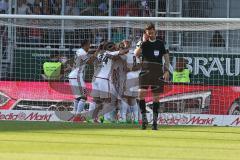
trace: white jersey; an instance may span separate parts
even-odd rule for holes
[[[139,65],[140,65],[140,59],[136,57],[133,50],[130,50],[128,54],[127,55],[127,67],[132,70],[133,68]],[[139,70],[133,71],[128,72],[127,75],[127,79],[138,78],[140,72],[140,68]]]
[[[106,51],[106,52],[98,56],[98,59],[100,62],[99,70],[97,74],[96,75],[97,78],[109,79],[111,75],[111,72],[113,64],[112,56],[114,56],[118,55],[119,51],[112,52]]]
[[[113,87],[112,89],[112,93],[118,98],[120,99],[124,93],[125,88],[126,76],[127,69],[126,66],[126,59],[127,59],[126,55],[121,55],[120,58],[115,61],[112,67],[111,76],[111,80],[110,78]]]
[[[119,52],[111,52],[107,51],[101,54],[98,54],[95,65],[96,69],[95,70],[94,77],[92,83],[92,89],[91,96],[93,97],[104,98],[108,98],[117,97],[115,86],[113,86],[113,80],[112,78],[116,71],[114,71],[115,67],[116,61],[112,59],[112,57],[118,55]]]
[[[76,51],[75,60],[75,66],[71,72],[70,73],[68,77],[69,77],[69,82],[71,86],[73,94],[74,94],[76,98],[80,96],[85,95],[87,94],[87,90],[84,88],[86,87],[85,82],[83,76],[84,78],[84,72],[87,60],[89,59],[89,56],[88,56],[86,51],[82,48]]]
[[[76,51],[75,60],[75,67],[78,68],[79,68],[79,72],[83,74],[86,64],[86,63],[89,58],[88,54],[87,53],[84,49],[81,48]]]
[[[142,42],[143,41],[139,41],[136,45],[136,48],[140,48],[140,46]]]
[[[124,94],[125,96],[136,97],[138,96],[138,92],[139,86],[138,88],[139,82],[139,78],[140,68],[139,70],[133,71],[131,71],[127,72],[126,77],[125,89]],[[130,50],[128,54],[127,55],[127,65],[128,69],[132,70],[135,66],[136,67],[140,65],[140,59],[136,57],[133,50]]]
[[[101,63],[103,55],[105,51],[100,53],[99,53],[96,58],[95,58],[93,63],[94,67],[94,72],[92,81],[94,81],[96,76],[97,76],[101,69],[102,63],[101,65],[102,61]]]

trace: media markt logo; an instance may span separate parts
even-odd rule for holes
[[[0,113],[0,120],[17,120],[18,116],[18,114],[11,113],[5,114],[1,112]]]
[[[194,125],[213,125],[215,120],[215,117],[211,118],[211,117],[204,118],[200,116],[195,116],[191,117],[183,115],[179,116],[180,115],[174,115],[168,116],[170,115],[163,115],[165,116],[160,116],[159,120],[159,124],[174,125],[189,125],[187,124]]]
[[[187,123],[187,124],[198,125],[211,125],[215,124],[213,123],[215,119],[215,117],[211,118],[210,117],[204,118],[203,118],[199,116],[198,117],[196,116],[192,117]]]
[[[24,112],[20,112],[17,117],[18,120],[25,120],[26,116],[27,116]]]
[[[178,116],[170,115],[172,116],[165,115],[164,116],[160,116],[159,120],[159,124],[174,125],[175,125],[188,124],[186,123],[190,120],[189,119],[188,117],[183,115],[184,116]]]
[[[31,112],[30,114],[24,113],[26,112],[13,113],[13,112],[5,114],[0,112],[0,120],[20,120],[35,121],[49,121],[51,119],[52,115],[53,114],[41,114],[37,112]]]
[[[49,121],[51,119],[52,115],[53,114],[41,114],[37,112],[33,112],[31,113],[27,116],[26,116],[25,120],[36,121]]]

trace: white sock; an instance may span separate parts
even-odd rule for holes
[[[139,108],[136,102],[135,105],[132,106],[133,116],[134,117],[134,121],[138,121],[139,119]]]
[[[115,107],[113,103],[110,103],[106,102],[103,104],[103,108],[102,112],[106,114],[104,114],[104,119],[110,121],[114,120],[114,115],[113,117],[114,112],[113,114]]]
[[[86,101],[82,99],[78,102],[77,113],[78,113],[82,112],[84,108],[86,102],[84,102]]]
[[[112,112],[107,112],[109,113],[104,114],[104,119],[110,121],[112,120]]]
[[[89,104],[89,111],[94,110],[96,108],[96,104],[97,103],[93,102]]]
[[[127,111],[129,107],[129,105],[123,100],[119,103],[121,103],[120,110],[121,118],[123,122],[126,122],[127,118]]]
[[[76,114],[77,110],[79,101],[75,99],[74,102],[74,111]]]

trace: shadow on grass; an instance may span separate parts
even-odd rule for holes
[[[117,129],[132,130],[136,130],[141,128],[140,125],[132,124],[120,124],[116,123],[108,124],[101,124],[85,123],[81,123],[61,122],[35,122],[17,121],[0,121],[0,131],[2,132],[17,131],[21,132],[22,131],[26,131],[49,130],[92,130],[111,129]],[[161,126],[161,130],[166,129],[174,128],[177,132],[177,128],[179,129],[183,129],[187,127],[185,126]],[[188,126],[187,128],[194,127],[192,126]],[[149,127],[150,129],[150,124]]]
[[[187,140],[216,141],[225,141],[240,142],[240,139],[236,138],[240,133],[240,128],[226,127],[217,127],[195,126],[159,126],[159,131],[151,131],[150,125],[148,131],[142,131],[139,125],[125,124],[102,124],[80,123],[58,122],[36,122],[14,121],[0,121],[0,133],[24,133],[45,134],[49,134],[49,136],[59,135],[62,136],[82,136],[105,137],[122,138],[122,137],[135,139],[135,138],[155,140],[164,140],[168,139],[183,140]],[[227,134],[231,134],[230,138],[221,138],[220,134],[221,135],[225,135]],[[185,135],[184,133],[189,133],[193,136],[186,135],[186,136],[173,136],[176,135]],[[7,141],[11,142],[16,140],[5,139],[0,141]],[[216,137],[206,135],[215,135],[216,133],[220,135]],[[202,136],[198,137],[201,133],[207,133]],[[27,140],[22,140],[23,142],[27,142]],[[110,132],[114,130],[118,132]],[[101,132],[94,132],[99,131]]]
[[[141,130],[141,126],[140,125],[130,124],[120,124],[116,123],[108,124],[104,124],[82,123],[60,122],[36,122],[16,121],[0,121],[0,132],[14,132],[35,131],[53,131],[76,130],[80,131],[89,130],[100,130],[104,129],[117,130]],[[215,127],[207,126],[159,126],[159,131],[164,132],[190,132],[195,133],[193,132],[204,133],[221,133],[236,134],[240,134],[240,128],[234,127],[219,127],[213,126]],[[149,125],[149,130],[151,127],[151,125]]]

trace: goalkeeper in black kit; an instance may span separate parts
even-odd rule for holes
[[[135,50],[135,54],[139,57],[142,56],[142,67],[141,71],[139,75],[139,85],[140,89],[139,96],[139,106],[141,111],[142,117],[142,129],[146,129],[148,124],[147,118],[146,115],[146,107],[145,98],[147,94],[147,90],[148,90],[150,86],[153,97],[153,123],[152,128],[153,130],[157,130],[158,111],[160,106],[160,94],[163,93],[164,81],[168,81],[169,79],[169,55],[166,51],[164,44],[161,40],[156,39],[156,32],[154,24],[150,24],[145,27],[144,34],[148,35],[148,40],[142,42],[139,47]],[[164,57],[165,62],[163,67],[162,57]]]

